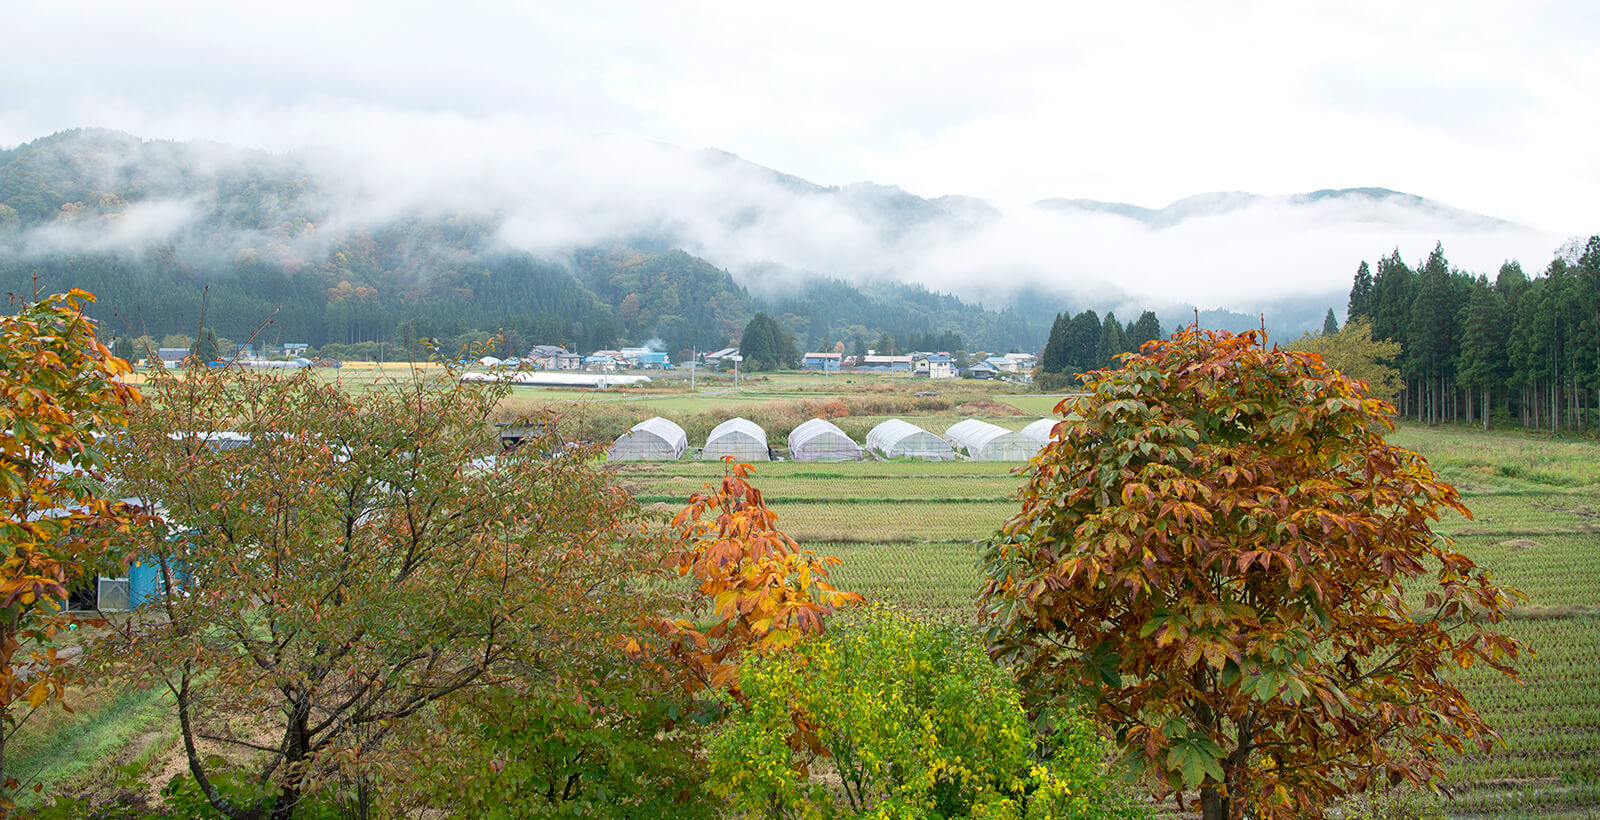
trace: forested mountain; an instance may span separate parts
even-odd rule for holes
[[[561,343],[580,350],[654,342],[671,353],[729,345],[756,312],[770,313],[802,347],[956,339],[972,351],[1039,350],[1057,314],[1111,309],[1131,316],[1152,308],[1169,327],[1193,319],[1182,299],[1130,297],[1116,282],[1153,270],[1166,277],[1205,263],[1197,256],[1173,257],[1154,237],[1180,235],[1188,219],[1242,213],[1257,236],[1271,207],[1317,207],[1329,201],[1375,203],[1469,227],[1504,224],[1384,189],[1356,189],[1271,198],[1226,193],[1191,197],[1159,211],[1115,203],[1046,200],[1018,215],[969,196],[926,198],[874,182],[825,187],[720,152],[654,147],[623,170],[594,171],[611,157],[573,152],[590,164],[577,171],[573,156],[543,156],[520,167],[489,166],[448,183],[421,179],[426,169],[362,168],[318,154],[275,154],[208,143],[143,140],[123,133],[92,129],[63,132],[0,152],[0,291],[56,290],[81,286],[102,297],[94,312],[111,333],[135,336],[195,335],[202,320],[226,339],[355,346],[344,353],[431,336],[448,347],[503,331],[509,353],[535,343]],[[1328,302],[1320,289],[1314,297],[1269,296],[1199,313],[1203,325],[1241,329],[1265,322],[1281,338],[1318,324]],[[1084,243],[1106,231],[1051,215],[1074,210],[1113,214],[1137,228],[1094,240],[1117,250],[1115,258],[1097,258]]]
[[[226,338],[313,344],[401,343],[430,336],[449,346],[503,331],[511,351],[536,343],[562,343],[581,350],[653,342],[672,352],[728,346],[758,309],[774,313],[803,346],[844,338],[952,331],[980,347],[1029,349],[1042,343],[1042,332],[1026,321],[898,282],[864,290],[835,279],[803,274],[776,299],[753,298],[726,270],[659,241],[618,241],[547,259],[514,248],[497,237],[501,215],[490,209],[410,213],[353,223],[342,216],[353,204],[324,187],[317,172],[300,159],[206,144],[146,141],[109,130],[68,131],[0,153],[0,288],[23,295],[31,291],[84,287],[101,297],[94,311],[111,333],[130,335],[194,334],[202,320]],[[940,218],[939,208],[885,186],[852,186],[841,195],[863,212],[900,214],[912,219]],[[950,206],[973,212],[970,202]],[[891,233],[900,219],[884,222]]]
[[[1482,421],[1487,424],[1497,413],[1520,420],[1525,426],[1558,430],[1590,429],[1600,405],[1600,236],[1592,236],[1584,243],[1570,243],[1539,273],[1530,278],[1516,260],[1504,263],[1493,279],[1452,268],[1441,245],[1415,266],[1408,266],[1397,251],[1379,259],[1375,269],[1364,260],[1356,272],[1349,298],[1349,317],[1370,319],[1374,337],[1402,344],[1398,365],[1406,385],[1399,398],[1402,413],[1422,421]]]

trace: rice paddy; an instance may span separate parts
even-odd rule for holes
[[[1407,426],[1391,439],[1426,456],[1445,479],[1457,485],[1474,517],[1448,515],[1435,530],[1456,540],[1456,548],[1492,570],[1497,581],[1520,589],[1527,597],[1506,629],[1536,653],[1520,662],[1520,683],[1477,667],[1459,673],[1469,696],[1501,734],[1504,742],[1486,755],[1464,755],[1452,763],[1446,812],[1454,816],[1593,816],[1600,811],[1600,442]],[[918,612],[959,619],[972,619],[979,580],[976,545],[1018,508],[1019,464],[967,462],[861,462],[823,464],[786,462],[757,465],[755,480],[780,518],[779,525],[809,548],[842,559],[832,576],[838,586]],[[648,501],[680,506],[689,493],[722,474],[721,464],[686,461],[625,467],[622,478]],[[1029,413],[1039,397],[997,397]]]

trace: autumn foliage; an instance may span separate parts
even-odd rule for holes
[[[77,669],[52,646],[58,630],[68,623],[62,612],[72,584],[84,567],[103,553],[107,534],[129,523],[131,511],[111,498],[104,482],[105,457],[94,438],[119,429],[140,393],[118,380],[130,367],[96,339],[94,323],[82,314],[94,296],[80,289],[24,305],[18,313],[0,318],[0,548],[0,721],[0,762],[6,741],[28,712],[62,700],[68,685],[80,679]],[[0,794],[0,815],[10,806],[3,793],[17,786],[10,778]]]
[[[673,525],[679,532],[678,548],[667,555],[667,562],[682,576],[692,575],[695,583],[691,605],[694,615],[709,615],[710,627],[683,618],[654,620],[651,625],[668,643],[658,655],[663,665],[690,690],[735,688],[739,661],[746,652],[773,650],[790,646],[803,635],[822,633],[828,616],[839,606],[862,601],[858,594],[837,591],[828,581],[829,567],[839,560],[804,550],[777,527],[777,516],[766,505],[761,491],[748,482],[754,468],[727,458],[727,474],[718,482],[691,496],[688,505],[674,517]],[[642,648],[635,642],[629,649],[638,652]]]
[[[1510,675],[1520,644],[1494,630],[1515,597],[1431,529],[1445,511],[1467,515],[1454,488],[1438,479],[1420,455],[1386,443],[1394,409],[1311,354],[1266,347],[1259,335],[1187,330],[1128,357],[1120,368],[1091,374],[1083,397],[1062,401],[1052,441],[1031,466],[1020,510],[986,548],[983,605],[994,654],[1016,664],[1025,687],[1041,700],[1086,695],[1136,768],[1145,772],[1158,792],[1198,793],[1204,817],[1321,817],[1334,798],[1381,784],[1429,784],[1441,776],[1440,755],[1497,739],[1448,674],[1479,662]]]

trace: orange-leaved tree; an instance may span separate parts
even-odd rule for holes
[[[0,814],[11,807],[6,795],[18,784],[3,773],[5,743],[34,710],[62,700],[67,686],[79,679],[78,670],[51,645],[66,621],[63,612],[70,586],[85,564],[101,557],[107,533],[127,524],[131,516],[126,506],[115,503],[103,481],[104,456],[94,437],[120,428],[140,393],[118,380],[130,367],[96,340],[94,323],[82,313],[94,296],[77,289],[24,304],[16,314],[0,317],[0,549],[0,759]]]
[[[1020,510],[987,546],[982,601],[994,655],[1016,663],[1025,686],[1040,697],[1088,696],[1135,766],[1149,775],[1158,793],[1198,791],[1203,817],[1321,817],[1332,798],[1382,783],[1426,784],[1441,776],[1440,754],[1470,744],[1485,748],[1497,737],[1447,673],[1478,661],[1510,675],[1520,643],[1495,631],[1515,596],[1431,530],[1443,511],[1467,514],[1455,489],[1438,478],[1420,455],[1386,443],[1394,409],[1311,354],[1266,347],[1261,336],[1187,329],[1085,379],[1087,395],[1063,401],[1052,440],[1030,468]]]
[[[777,516],[766,506],[762,493],[748,481],[754,469],[725,456],[726,474],[718,483],[692,495],[687,506],[674,517],[673,526],[679,530],[679,545],[666,559],[682,575],[693,575],[696,582],[689,606],[693,616],[708,614],[712,625],[704,628],[689,619],[659,619],[650,625],[668,640],[664,653],[671,670],[689,690],[736,689],[739,661],[746,651],[768,651],[790,646],[803,635],[821,633],[834,608],[863,600],[858,594],[838,591],[828,581],[829,569],[839,559],[805,550],[776,526]],[[629,650],[642,651],[635,642]]]

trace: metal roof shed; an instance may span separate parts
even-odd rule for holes
[[[795,427],[788,437],[789,456],[798,462],[856,460],[862,458],[862,448],[837,426],[825,419],[815,418]]]
[[[673,422],[661,417],[652,417],[636,424],[626,433],[618,438],[608,451],[608,460],[617,461],[641,460],[656,461],[679,460],[687,448],[687,439],[685,431]]]
[[[896,418],[880,423],[869,432],[866,441],[867,447],[881,458],[909,458],[946,461],[954,459],[954,454],[948,443],[938,436],[906,421]]]
[[[705,460],[716,460],[726,456],[732,456],[739,462],[770,460],[765,431],[758,425],[739,416],[723,422],[711,431],[700,457]]]
[[[951,426],[945,433],[945,438],[955,450],[964,454],[968,459],[976,461],[1025,461],[1033,457],[1040,449],[1036,443],[1019,432],[1009,430],[979,419],[966,419]]]

